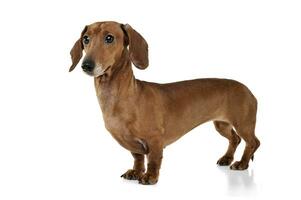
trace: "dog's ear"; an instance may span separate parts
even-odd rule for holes
[[[126,39],[125,39],[129,45],[129,55],[131,60],[136,67],[140,69],[144,69],[147,67],[148,67],[149,62],[148,59],[148,45],[144,38],[136,31],[129,25],[127,24],[121,26],[124,31],[126,35]]]
[[[87,26],[85,26],[85,27],[81,33],[81,34],[80,38],[76,41],[70,52],[71,57],[72,61],[72,64],[70,68],[69,67],[69,72],[71,72],[76,66],[80,60],[82,56],[83,45],[82,42],[82,38],[85,33],[87,29]]]

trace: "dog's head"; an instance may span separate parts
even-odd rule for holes
[[[136,67],[140,69],[145,69],[148,65],[148,47],[147,43],[141,35],[137,32],[128,24],[124,25],[116,22],[96,22],[84,28],[79,39],[75,43],[71,51],[72,64],[69,70],[70,72],[76,67],[82,56],[82,51],[86,52],[82,64],[83,71],[92,76],[97,77],[106,73],[108,69],[112,68],[119,62],[123,55],[129,56],[129,58]],[[123,53],[128,50],[128,53]]]

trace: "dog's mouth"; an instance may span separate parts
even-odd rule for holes
[[[111,65],[103,69],[101,67],[97,67],[92,71],[85,71],[86,74],[90,76],[97,77],[103,76],[111,66]]]
[[[95,69],[94,76],[97,77],[103,76],[111,66],[110,64],[109,66],[104,69],[102,69],[99,67]]]

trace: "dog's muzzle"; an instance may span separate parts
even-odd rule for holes
[[[82,68],[85,73],[91,76],[97,77],[100,76],[104,75],[106,71],[110,68],[110,66],[106,67],[105,67],[100,64],[97,64],[96,66],[95,62],[89,59],[85,59],[82,64]]]

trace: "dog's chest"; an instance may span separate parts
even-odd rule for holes
[[[107,129],[116,141],[122,146],[132,152],[143,154],[147,153],[148,149],[146,143],[142,138],[135,134],[135,132],[130,126],[130,122],[115,116],[104,116],[104,120],[106,129]]]
[[[127,100],[118,98],[112,98],[112,95],[108,98],[101,98],[101,96],[98,96],[99,103],[103,114],[104,123],[106,128],[117,142],[122,146],[132,152],[140,153],[141,154],[145,154],[147,150],[146,146],[143,139],[137,135],[137,133],[134,129],[133,125],[135,122],[135,112],[130,108],[134,108],[130,104],[132,103]]]
[[[129,95],[125,96],[119,95],[116,91],[105,88],[99,89],[96,83],[96,90],[99,104],[101,108],[106,129],[110,132],[114,139],[116,139],[119,144],[130,151],[135,153],[146,154],[148,151],[147,142],[147,138],[146,133],[153,133],[156,131],[149,130],[149,127],[155,127],[157,126],[152,126],[148,123],[153,123],[155,120],[141,118],[141,113],[142,111],[136,102],[135,95]],[[148,116],[153,116],[151,115],[145,115]]]

